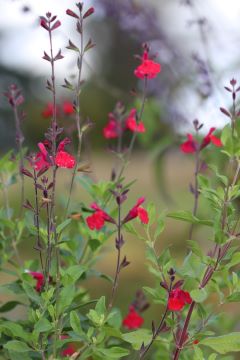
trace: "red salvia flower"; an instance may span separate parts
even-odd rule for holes
[[[69,343],[68,343],[66,348],[65,349],[61,351],[61,356],[64,357],[69,357],[73,355],[76,351],[76,350],[73,344]],[[61,338],[62,340],[67,339],[70,337],[66,335],[61,335]]]
[[[55,158],[55,163],[58,167],[71,169],[74,168],[75,164],[76,164],[76,160],[75,160],[74,156],[73,156],[65,151],[58,151]]]
[[[60,142],[57,151],[55,159],[55,163],[58,167],[71,169],[75,166],[76,162],[75,158],[72,155],[65,151],[65,146],[69,144],[70,143],[70,139],[66,138],[64,140]],[[45,167],[47,168],[53,165],[52,157],[50,156],[49,156],[48,152],[44,143],[40,142],[38,145],[40,152],[37,152],[34,166],[37,171],[41,170]]]
[[[187,136],[188,140],[182,144],[181,145],[180,147],[182,152],[187,153],[195,153],[197,150],[198,144],[196,140],[195,139],[192,134],[187,134]]]
[[[148,79],[152,79],[156,77],[157,75],[161,70],[161,65],[148,58],[148,51],[145,50],[143,54],[142,61],[142,63],[136,68],[134,72],[135,76],[141,79],[148,78]]]
[[[103,128],[103,134],[106,139],[111,139],[118,138],[120,134],[121,130],[119,125],[117,121],[112,113],[109,113],[108,117],[108,121],[107,125]]]
[[[137,329],[141,327],[144,321],[144,320],[136,311],[134,307],[135,306],[130,306],[129,309],[129,311],[125,318],[123,319],[122,324],[125,327],[130,330],[132,330]]]
[[[211,128],[210,129],[208,133],[204,138],[201,144],[200,150],[204,148],[212,142],[215,146],[220,147],[222,146],[222,144],[221,140],[212,134],[212,133],[217,129],[213,127]]]
[[[171,311],[181,311],[185,305],[190,304],[191,304],[192,300],[189,293],[180,289],[181,288],[179,288],[172,290],[170,293],[168,303],[168,309]]]
[[[194,345],[198,345],[199,344],[199,340],[197,339],[196,338],[193,342]]]
[[[62,107],[64,115],[70,115],[74,113],[74,108],[72,103],[68,101],[64,101]]]
[[[192,134],[187,134],[187,136],[188,140],[184,142],[184,143],[180,145],[181,151],[185,153],[195,153],[198,149],[202,150],[203,149],[211,143],[213,143],[215,146],[220,147],[222,146],[222,143],[220,139],[213,135],[213,132],[217,129],[213,127],[209,130],[209,131],[207,135],[203,138],[202,143],[199,145],[197,141],[193,136]]]
[[[48,103],[45,108],[44,108],[42,112],[42,116],[45,118],[49,118],[53,116],[53,114],[54,108],[53,103]]]
[[[138,124],[136,118],[136,109],[132,109],[129,114],[129,115],[126,119],[126,128],[132,131],[133,132],[138,132],[142,133],[145,132],[145,128],[143,123],[141,120]]]
[[[112,217],[111,217],[104,211],[95,203],[93,203],[90,207],[96,211],[91,215],[86,218],[86,220],[88,227],[92,230],[97,229],[95,230],[100,230],[104,225],[106,220],[106,222],[109,222],[114,223],[114,221]]]
[[[129,212],[125,218],[123,222],[124,223],[125,223],[134,219],[137,217],[139,217],[140,221],[144,224],[148,224],[149,220],[148,213],[144,208],[140,206],[145,200],[145,199],[146,198],[142,197],[140,198],[139,198],[136,204]]]
[[[34,272],[30,271],[29,274],[36,280],[36,284],[35,288],[37,292],[41,292],[42,288],[44,284],[44,275],[40,272]]]

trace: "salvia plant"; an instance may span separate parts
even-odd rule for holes
[[[240,88],[234,78],[225,88],[232,101],[231,109],[219,108],[229,121],[219,135],[215,128],[206,129],[206,134],[203,138],[200,133],[203,124],[196,118],[193,122],[193,130],[180,146],[180,152],[193,158],[195,165],[190,185],[192,197],[192,210],[188,211],[183,203],[183,210],[174,212],[160,211],[155,204],[146,202],[143,193],[132,204],[129,199],[129,193],[135,181],[127,182],[124,175],[126,168],[129,164],[136,139],[147,131],[143,118],[149,84],[161,73],[161,66],[153,57],[147,44],[143,45],[142,54],[136,57],[136,67],[133,73],[141,84],[142,93],[139,108],[126,108],[120,101],[110,113],[102,133],[116,159],[112,169],[110,181],[95,182],[89,175],[89,164],[82,162],[82,145],[85,134],[94,124],[83,118],[81,110],[82,70],[85,54],[95,46],[91,39],[86,39],[85,24],[94,12],[94,7],[86,8],[83,3],[77,3],[75,8],[65,12],[74,21],[79,42],[69,40],[67,48],[76,55],[77,75],[75,81],[66,78],[63,85],[69,92],[72,100],[57,105],[57,91],[55,73],[57,62],[64,58],[60,49],[56,54],[54,47],[54,36],[61,24],[57,17],[49,12],[40,18],[40,29],[47,32],[49,40],[48,47],[42,58],[49,63],[49,78],[46,85],[52,98],[41,115],[50,121],[49,127],[42,140],[36,146],[35,152],[30,152],[25,146],[22,128],[24,97],[17,85],[10,85],[4,94],[12,110],[16,128],[16,151],[10,151],[0,159],[0,181],[3,203],[0,213],[0,229],[1,233],[0,258],[1,272],[9,274],[11,281],[0,286],[1,293],[11,297],[10,301],[2,302],[0,309],[0,359],[26,360],[35,359],[154,359],[192,359],[197,360],[234,359],[235,353],[240,354],[240,334],[234,321],[228,326],[224,305],[240,301],[239,265],[240,261],[239,240],[240,229],[239,218],[240,126],[237,99]],[[130,294],[124,294],[125,301],[129,307],[127,313],[122,314],[116,303],[122,272],[131,272],[131,260],[124,251],[128,233],[145,244],[148,270],[155,286],[142,286],[132,299]],[[166,217],[189,223],[186,254],[183,260],[175,260],[169,247],[159,252],[159,244],[165,224]],[[110,274],[101,274],[95,267],[101,253],[107,256],[103,249],[107,241],[115,241],[116,263]],[[83,282],[92,277],[103,278],[111,283],[110,295],[103,294],[97,299],[91,297]],[[75,155],[73,148],[68,148],[71,142],[70,138],[64,136],[64,129],[59,126],[58,116],[71,116],[75,124],[77,149]],[[58,183],[64,171],[70,173],[71,179],[65,191],[65,203],[60,203],[56,195]],[[34,249],[38,258],[24,260],[19,253],[19,246],[34,238]],[[92,201],[84,203],[80,192],[78,206],[73,210],[73,190],[76,183],[81,184],[81,191],[88,194]],[[16,194],[20,207],[12,209],[9,197],[12,185],[20,182],[20,192]],[[144,324],[144,311],[155,303],[156,315],[150,327]],[[208,250],[195,240],[195,232],[200,226],[206,228],[202,233],[209,245]],[[13,320],[8,313],[20,304],[24,312]],[[223,160],[213,165],[209,159],[207,148]],[[204,213],[199,211],[199,202],[204,204]]]

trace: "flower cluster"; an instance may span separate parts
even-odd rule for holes
[[[123,319],[122,324],[124,327],[130,330],[132,330],[140,328],[144,322],[144,319],[139,315],[134,306],[131,305],[129,308],[129,311],[125,318]]]
[[[141,121],[137,122],[137,112],[135,108],[134,108],[132,109],[131,109],[128,116],[122,121],[117,119],[113,113],[109,113],[108,118],[108,122],[106,126],[105,126],[103,130],[103,134],[106,139],[112,139],[120,137],[124,132],[124,131],[129,130],[132,132],[136,132],[141,133],[145,132],[145,128],[143,122]]]
[[[59,167],[64,168],[68,168],[70,169],[75,167],[76,161],[74,157],[72,155],[65,151],[65,146],[69,144],[70,144],[70,139],[66,138],[60,142],[58,146],[55,158],[54,160],[49,154],[46,148],[51,149],[51,143],[47,140],[44,142],[40,142],[38,145],[40,151],[36,154],[35,159],[33,166],[34,166],[35,170],[39,171],[45,168],[48,168],[54,165],[54,164]]]
[[[37,292],[41,292],[42,289],[45,281],[44,276],[41,272],[36,272],[30,271],[29,274],[36,280],[36,284],[35,288]]]
[[[147,78],[148,79],[152,79],[156,77],[161,70],[161,66],[160,64],[155,62],[148,57],[148,51],[147,47],[144,51],[141,61],[141,64],[136,68],[134,72],[135,76],[141,79]]]
[[[75,110],[74,109],[73,103],[69,101],[65,101],[59,106],[57,106],[56,111],[57,109],[57,114],[61,114],[64,116],[69,116],[73,114]],[[42,116],[45,118],[51,118],[53,115],[54,110],[54,106],[53,103],[49,102],[45,107],[42,112]]]
[[[105,224],[105,222],[109,222],[115,224],[115,220],[110,216],[95,203],[93,203],[90,207],[94,210],[93,214],[87,217],[86,220],[88,227],[92,230],[97,229],[95,230],[100,230]],[[138,217],[143,224],[147,224],[149,220],[148,213],[144,208],[140,206],[145,200],[145,197],[140,197],[134,206],[128,213],[122,222],[124,224]]]
[[[187,291],[185,291],[179,288],[175,288],[177,289],[173,289],[169,294],[168,305],[168,309],[171,311],[181,311],[184,307],[185,305],[193,303],[190,295]]]
[[[205,136],[200,144],[198,142],[193,136],[192,134],[187,134],[187,141],[183,142],[180,147],[182,152],[187,153],[195,153],[198,151],[200,151],[206,147],[211,143],[212,143],[216,146],[221,148],[222,144],[221,140],[214,135],[213,136],[213,132],[217,129],[215,127],[211,127],[207,135]]]

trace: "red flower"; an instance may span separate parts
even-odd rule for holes
[[[135,329],[137,329],[141,327],[144,321],[144,319],[138,314],[133,306],[130,306],[129,309],[129,311],[125,318],[123,319],[122,324],[125,327],[130,330]]]
[[[192,300],[189,293],[180,289],[181,288],[179,288],[172,290],[170,293],[168,303],[168,309],[171,311],[181,311],[186,304],[191,304]]]
[[[92,230],[97,229],[95,230],[100,230],[104,225],[106,220],[108,222],[114,223],[114,220],[104,211],[95,203],[93,203],[90,207],[96,211],[91,215],[86,218],[86,220],[88,227]]]
[[[72,356],[76,351],[76,350],[73,344],[69,343],[68,343],[66,348],[62,351],[61,352],[61,356],[64,357]],[[67,339],[70,337],[66,335],[61,335],[61,338],[62,340]]]
[[[117,138],[120,134],[121,130],[122,131],[117,121],[112,113],[109,113],[108,117],[108,121],[107,125],[103,128],[103,134],[106,139],[110,139]]]
[[[215,146],[220,147],[222,146],[222,144],[221,140],[212,134],[216,129],[217,128],[212,127],[209,131],[207,135],[203,138],[202,143],[199,145],[197,141],[193,136],[192,134],[187,134],[187,136],[188,140],[184,142],[184,143],[180,145],[181,151],[185,153],[195,153],[198,149],[202,150],[212,142]]]
[[[48,103],[45,108],[44,108],[42,112],[42,116],[45,118],[49,118],[53,116],[53,114],[54,108],[53,103]]]
[[[195,153],[197,150],[198,144],[196,140],[195,139],[192,134],[187,134],[187,136],[188,140],[182,144],[181,145],[180,147],[182,152],[187,153]]]
[[[211,128],[210,128],[209,132],[204,138],[201,145],[200,149],[202,149],[212,142],[215,146],[220,147],[222,146],[222,143],[220,139],[213,135],[211,134],[217,129],[213,127]]]
[[[73,169],[76,163],[76,161],[74,157],[75,156],[73,156],[65,151],[58,151],[55,158],[55,163],[58,167],[71,169],[72,167]]]
[[[195,339],[193,342],[194,346],[195,345],[199,344],[199,340]]]
[[[74,108],[72,103],[68,101],[64,101],[66,102],[63,102],[63,107],[62,105],[64,115],[70,115],[74,113]]]
[[[64,140],[60,142],[57,151],[55,159],[55,163],[58,167],[71,169],[75,166],[76,162],[75,158],[70,154],[65,151],[65,146],[69,144],[70,140],[66,137]],[[40,150],[36,155],[34,166],[37,171],[41,170],[45,167],[47,168],[53,165],[52,157],[48,154],[48,152],[44,143],[40,142],[38,146]]]
[[[129,212],[125,218],[123,222],[124,223],[125,223],[132,220],[137,217],[139,217],[139,218],[143,224],[148,224],[149,220],[148,213],[144,208],[140,206],[145,200],[144,196],[143,198],[142,196],[141,198],[139,198],[136,204]]]
[[[148,58],[148,51],[145,50],[142,59],[142,63],[136,68],[134,72],[135,76],[141,79],[147,78],[150,79],[155,78],[157,75],[161,70],[161,65],[157,63],[156,63]]]
[[[41,292],[42,288],[44,284],[44,275],[42,273],[38,272],[29,272],[29,273],[33,278],[37,280],[36,283],[36,284],[35,288],[37,292]]]
[[[132,131],[133,132],[138,132],[142,133],[145,132],[145,128],[143,122],[141,121],[138,123],[137,124],[136,117],[136,109],[132,109],[129,114],[129,115],[126,119],[126,128]]]

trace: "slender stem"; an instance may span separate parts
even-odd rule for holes
[[[66,207],[65,214],[66,215],[67,215],[71,199],[74,181],[76,174],[78,165],[80,161],[81,152],[82,144],[82,131],[81,126],[80,105],[80,91],[81,85],[82,69],[83,65],[84,47],[83,22],[82,13],[80,12],[80,25],[82,32],[81,30],[80,39],[80,46],[78,68],[79,68],[77,85],[75,95],[76,110],[75,111],[75,120],[77,129],[78,139],[77,160],[73,171],[71,180],[69,194]]]
[[[124,171],[128,164],[130,156],[131,156],[132,152],[137,136],[137,132],[134,132],[132,136],[128,150],[125,157],[124,162],[121,168],[116,181],[118,183]],[[138,122],[141,121],[143,114],[147,97],[147,77],[145,77],[144,82],[143,94],[142,98],[142,102],[140,110],[138,116]]]
[[[156,338],[158,336],[162,326],[163,326],[165,319],[168,313],[168,306],[166,306],[165,311],[162,318],[160,323],[157,329],[158,330],[155,330],[151,340],[149,344],[144,348],[144,351],[139,354],[139,359],[143,359],[146,354],[149,350]]]
[[[117,235],[117,239],[116,244],[119,244],[115,247],[117,247],[117,261],[115,274],[114,281],[112,289],[110,301],[108,306],[108,310],[110,310],[112,308],[115,295],[118,284],[119,276],[121,269],[120,261],[121,257],[121,245],[122,247],[121,240],[121,206],[122,205],[118,204],[118,218],[117,231],[118,231]]]
[[[21,180],[21,189],[20,212],[20,216],[22,213],[22,206],[24,199],[24,176],[21,170],[22,170],[24,164],[23,159],[23,150],[22,145],[23,141],[23,137],[20,125],[20,120],[17,107],[15,104],[13,108],[15,121],[16,131],[16,141],[18,148],[20,160],[19,158],[19,173]]]
[[[194,203],[192,212],[193,216],[196,216],[198,208],[199,198],[198,180],[198,176],[200,168],[200,149],[197,149],[196,154],[195,163],[194,182]],[[189,232],[189,240],[192,240],[193,230],[194,228],[194,224],[191,224]]]
[[[173,360],[178,360],[182,349],[183,347],[184,341],[186,337],[187,332],[189,324],[192,314],[193,311],[196,303],[193,301],[190,306],[184,325],[179,342],[177,345],[176,350],[174,354]]]
[[[43,259],[42,256],[42,245],[40,239],[40,234],[39,215],[39,210],[38,195],[37,180],[36,171],[34,168],[34,180],[35,198],[35,203],[34,222],[35,227],[36,225],[37,233],[37,242],[35,248],[39,253],[41,265],[42,271],[44,273]]]

